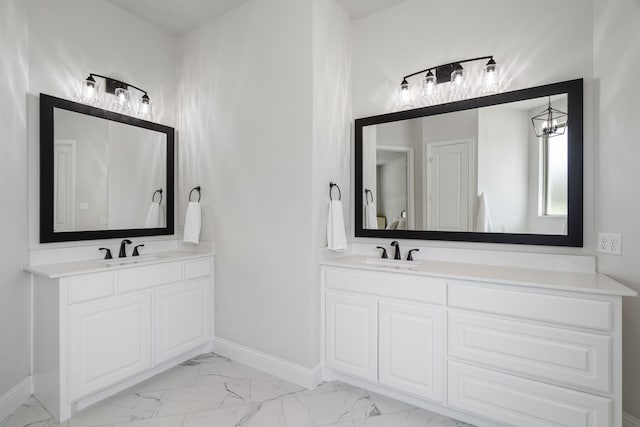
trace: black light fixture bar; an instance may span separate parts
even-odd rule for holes
[[[408,78],[427,72],[431,71],[435,71],[437,82],[438,84],[448,82],[450,81],[451,75],[456,68],[461,64],[465,63],[478,61],[483,60],[493,60],[493,55],[489,56],[486,56],[469,59],[462,60],[440,65],[434,67],[430,67],[426,69],[418,71],[403,77],[403,83]]]
[[[94,73],[90,73],[89,77],[99,77],[104,79],[106,83],[105,87],[105,91],[108,93],[115,94],[115,89],[122,88],[127,89],[130,87],[135,89],[142,93],[148,97],[148,92],[145,90],[133,85],[132,84],[117,80],[110,77],[105,76]]]

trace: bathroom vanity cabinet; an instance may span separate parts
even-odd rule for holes
[[[213,259],[212,255],[176,252],[148,262],[142,260],[137,264],[127,264],[106,266],[94,261],[28,267],[33,274],[34,298],[34,394],[50,413],[61,421],[68,419],[72,413],[202,352],[210,350],[213,328]]]
[[[635,292],[605,276],[594,273],[575,273],[425,261],[424,267],[404,270],[366,265],[363,257],[352,256],[325,264],[322,268],[324,377],[328,380],[339,379],[433,410],[468,420],[478,425],[556,426],[595,427],[620,426],[622,422],[621,315],[623,296],[636,296]]]

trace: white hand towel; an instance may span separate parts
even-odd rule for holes
[[[199,202],[189,202],[187,209],[184,230],[184,234],[183,241],[188,243],[199,244],[200,235],[201,227],[201,207]]]
[[[479,202],[477,215],[476,230],[478,232],[491,232],[492,230],[489,207],[488,206],[488,202],[483,191],[479,197]]]
[[[327,227],[327,239],[328,249],[334,251],[344,251],[347,247],[346,237],[343,214],[342,205],[339,200],[332,200],[329,204]]]
[[[365,229],[378,229],[377,220],[377,212],[376,207],[374,202],[368,202],[365,207]]]
[[[397,230],[407,230],[407,219],[404,217],[400,217],[398,221]]]
[[[161,211],[160,204],[156,202],[152,202],[147,214],[144,228],[155,228],[160,227],[160,219]]]

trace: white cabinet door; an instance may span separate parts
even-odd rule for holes
[[[402,392],[410,393],[421,398],[442,402],[443,398],[444,369],[443,340],[443,311],[436,307],[425,304],[417,304],[406,302],[396,302],[388,300],[380,300],[379,305],[379,382]]]
[[[151,367],[151,294],[141,294],[115,297],[102,302],[80,304],[69,309],[69,401],[73,401],[90,393],[100,390],[145,370]]]
[[[207,277],[187,284],[183,283],[159,290],[156,294],[156,323],[157,327],[156,340],[156,362],[160,363],[186,352],[210,340],[210,319],[211,313],[210,278]]]
[[[350,375],[377,382],[377,299],[374,297],[326,292],[326,366]]]

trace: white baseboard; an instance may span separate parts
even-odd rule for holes
[[[0,422],[10,415],[12,413],[28,399],[32,394],[32,377],[29,376],[6,392],[4,395],[0,396]]]
[[[638,418],[624,411],[623,416],[623,424],[622,422],[623,427],[640,427],[640,418]]]
[[[306,388],[311,389],[318,385],[322,380],[322,374],[320,364],[313,368],[308,368],[268,354],[219,338],[215,338],[214,343],[214,351],[223,356],[260,370]]]

